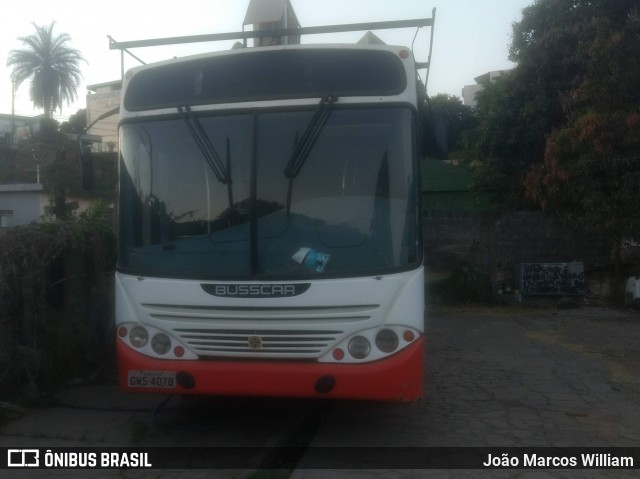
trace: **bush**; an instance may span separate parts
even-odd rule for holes
[[[50,221],[6,230],[0,236],[0,400],[33,395],[77,377],[93,375],[105,364],[111,353],[108,348],[112,306],[112,288],[110,279],[115,263],[115,237],[112,231],[110,215],[105,204],[99,203],[86,212],[68,221]]]
[[[491,302],[493,298],[491,287],[491,281],[489,275],[475,267],[467,264],[463,264],[456,267],[449,277],[435,282],[431,284],[429,294],[444,304],[452,305],[464,304],[478,302],[482,303]]]

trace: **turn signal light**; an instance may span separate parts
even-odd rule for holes
[[[407,342],[412,342],[415,338],[415,334],[410,330],[406,330],[403,334],[403,339]]]
[[[338,348],[333,350],[332,355],[334,359],[339,361],[343,359],[345,355],[344,351],[342,349]]]

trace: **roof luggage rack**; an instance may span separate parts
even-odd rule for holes
[[[109,50],[121,50],[121,73],[124,78],[124,53],[128,54],[141,63],[146,63],[128,50],[130,49],[157,46],[232,40],[243,40],[245,47],[247,39],[267,37],[283,37],[333,33],[409,28],[431,27],[427,61],[423,62],[416,62],[416,69],[427,69],[425,84],[427,84],[432,50],[436,8],[433,8],[431,18],[404,20],[318,26],[281,29],[247,31],[160,38],[119,42],[109,36]]]

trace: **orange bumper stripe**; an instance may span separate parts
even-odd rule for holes
[[[424,337],[420,337],[408,347],[394,355],[380,361],[358,364],[310,363],[266,361],[200,360],[191,361],[161,360],[144,356],[117,339],[117,347],[120,369],[119,376],[121,389],[130,392],[211,395],[295,397],[317,397],[390,401],[412,401],[422,397]],[[179,385],[173,388],[141,388],[128,386],[128,374],[129,370],[187,372],[195,381],[195,385],[188,389]],[[321,378],[327,383],[327,377],[334,378],[335,385],[329,392],[317,392],[317,382]],[[334,382],[329,378],[329,385]]]

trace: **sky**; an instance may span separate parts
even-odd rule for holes
[[[35,33],[32,23],[44,26],[56,21],[54,33],[68,33],[71,37],[70,46],[79,50],[87,61],[81,65],[84,78],[78,90],[78,99],[53,115],[61,122],[85,106],[86,86],[121,79],[120,51],[109,49],[107,34],[120,41],[241,31],[249,0],[182,0],[175,2],[156,0],[112,0],[100,3],[75,0],[30,0],[22,2],[9,2],[4,8],[0,23],[0,113],[11,114],[12,86],[6,60],[10,51],[22,46],[17,38]],[[513,64],[508,61],[508,46],[511,41],[512,23],[520,20],[522,9],[535,0],[290,0],[301,26],[310,26],[425,18],[432,17],[432,8],[436,8],[432,66],[429,76],[428,91],[430,95],[445,93],[461,97],[462,86],[475,83],[474,78],[489,71],[511,68]],[[147,63],[193,54],[230,49],[233,41],[171,46],[136,48],[131,52]],[[424,28],[416,33],[415,29],[382,30],[374,32],[388,44],[413,46],[417,61],[427,61],[430,29]],[[25,81],[15,93],[15,111],[17,115],[33,116],[41,114],[42,110],[34,109],[29,96],[29,84]],[[355,43],[365,32],[327,35],[310,35],[303,38],[302,43]],[[125,69],[137,66],[139,62],[125,55]]]

